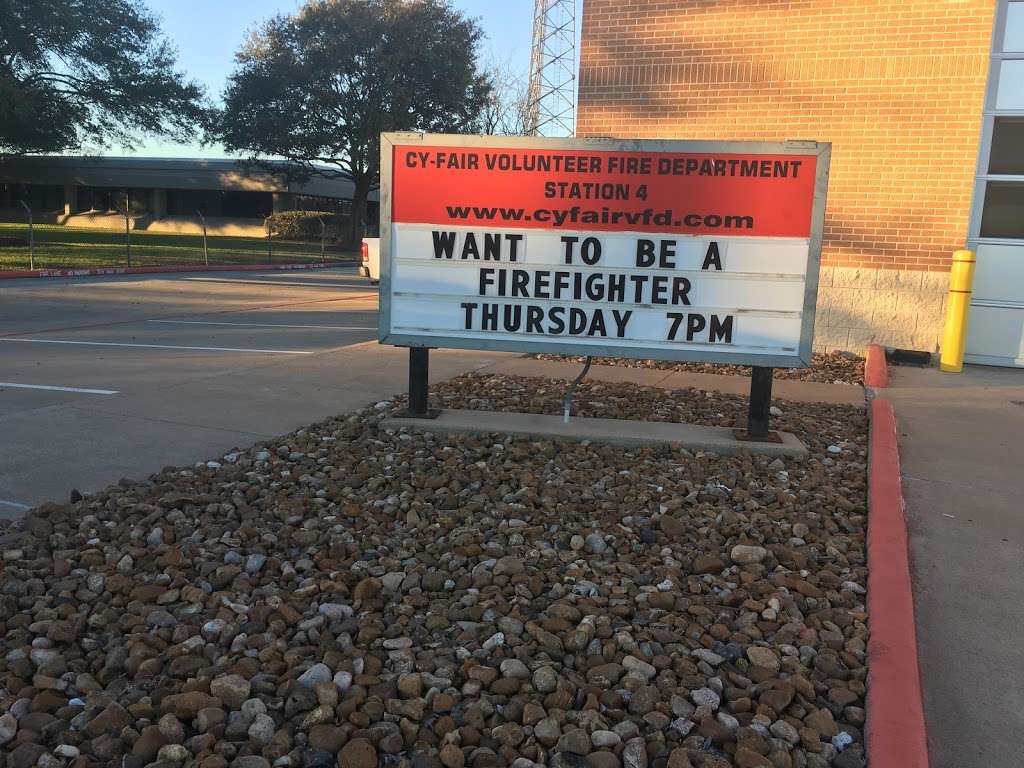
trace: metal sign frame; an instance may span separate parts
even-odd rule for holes
[[[665,140],[635,140],[600,138],[545,138],[391,132],[381,134],[380,229],[380,274],[379,343],[414,348],[447,348],[526,353],[649,359],[677,362],[693,361],[771,367],[810,367],[811,361],[831,147],[830,143],[807,141],[766,142]],[[799,347],[792,355],[736,353],[686,349],[670,350],[608,344],[574,344],[570,348],[556,340],[540,337],[521,340],[496,337],[491,339],[397,333],[391,332],[392,188],[393,148],[397,145],[408,145],[494,149],[544,149],[615,152],[758,154],[817,156]],[[627,230],[613,234],[633,234]]]

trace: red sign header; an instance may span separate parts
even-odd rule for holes
[[[392,222],[473,227],[670,233],[677,234],[807,238],[811,231],[817,156],[812,154],[685,153],[397,145],[392,148]]]

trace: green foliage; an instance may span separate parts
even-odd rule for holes
[[[210,134],[231,150],[245,153],[254,161],[274,157],[289,159],[305,174],[347,178],[355,184],[350,242],[359,242],[366,197],[379,180],[379,134],[385,131],[476,132],[491,89],[489,78],[475,64],[482,33],[477,23],[452,8],[448,0],[309,0],[296,14],[276,16],[257,29],[236,56],[237,65],[224,93],[224,108],[210,124]]]
[[[174,70],[175,52],[161,36],[157,20],[136,0],[0,0],[0,153],[56,152],[81,149],[84,144],[100,147],[116,143],[126,147],[134,146],[143,133],[179,139],[189,138],[204,115],[201,87]]]
[[[321,236],[321,218],[326,225],[326,237],[329,242],[337,240],[341,227],[340,218],[330,212],[294,211],[275,212],[269,216],[267,222],[273,236],[289,240],[312,240],[319,241]]]

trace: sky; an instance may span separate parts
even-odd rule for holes
[[[178,68],[205,86],[209,95],[219,99],[227,77],[233,69],[233,57],[251,28],[275,14],[294,12],[302,2],[298,0],[145,0],[151,10],[161,18],[164,34],[178,48]],[[486,34],[482,53],[485,61],[491,57],[500,62],[508,62],[527,75],[532,32],[533,0],[453,0],[453,6],[479,20]],[[150,139],[133,150],[132,154],[159,156],[219,157],[224,155],[222,148],[177,144]],[[125,154],[112,148],[110,153]]]

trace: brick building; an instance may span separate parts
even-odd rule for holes
[[[833,143],[815,346],[860,351],[869,343],[932,351],[939,345],[951,252],[968,244],[979,253],[968,345],[968,361],[1024,366],[1024,0],[584,0],[577,128],[577,135],[652,138],[779,140],[809,139]]]

